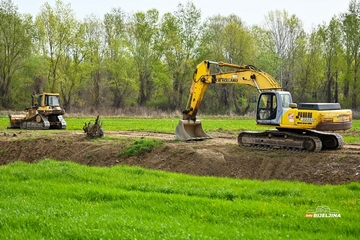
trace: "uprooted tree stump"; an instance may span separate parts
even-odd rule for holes
[[[100,138],[104,136],[104,131],[102,127],[102,123],[99,120],[99,114],[96,119],[94,124],[90,122],[85,124],[83,128],[84,132],[86,133],[87,137],[92,138]]]

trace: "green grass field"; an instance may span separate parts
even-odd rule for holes
[[[199,177],[144,169],[136,167],[118,166],[106,168],[84,166],[69,162],[62,162],[49,159],[31,164],[18,162],[0,167],[0,239],[358,239],[360,235],[360,183],[354,183],[338,186],[317,186],[309,184],[294,182],[270,181],[266,182],[258,181],[210,177]],[[173,133],[179,119],[165,118],[154,119],[148,118],[123,118],[107,117],[101,119],[105,131],[135,130]],[[234,137],[239,130],[263,130],[267,128],[258,128],[252,119],[236,118],[205,117],[202,124],[207,131],[234,131]],[[84,123],[96,120],[90,117],[66,118],[68,130],[81,130]],[[343,138],[352,137],[352,142],[358,142],[359,121],[354,121],[354,128]],[[8,117],[0,117],[0,131],[6,131],[8,124]],[[322,215],[318,207],[327,207],[337,215],[328,214]],[[308,218],[304,216],[309,212],[315,213],[317,217]]]
[[[162,117],[164,118],[116,117],[100,117],[100,121],[101,121],[105,132],[108,131],[148,131],[162,133],[174,133],[180,118]],[[217,131],[225,131],[228,133],[233,133],[234,137],[236,137],[240,131],[247,130],[252,130],[261,131],[273,128],[272,127],[258,126],[253,118],[246,117],[205,116],[198,119],[201,119],[204,130],[209,133]],[[353,126],[351,130],[340,132],[343,136],[346,143],[353,143],[360,142],[360,120],[353,120]],[[67,123],[67,130],[81,130],[85,123],[95,121],[95,117],[66,117],[65,119]],[[9,125],[9,118],[4,116],[0,118],[0,131],[4,131]]]
[[[101,117],[100,119],[103,124],[103,128],[112,131],[120,130],[149,131],[167,133],[173,133],[176,126],[181,118],[146,118],[124,117]],[[257,126],[255,120],[249,118],[237,117],[238,118],[230,117],[205,117],[201,118],[204,128],[209,131],[214,131],[225,130],[227,131],[251,129],[252,130],[260,130],[269,129],[269,127],[265,127]],[[70,117],[66,118],[68,130],[77,130],[81,129],[85,122],[89,122],[90,121],[94,122],[94,118],[84,117]],[[8,125],[8,119],[6,123]]]
[[[33,164],[27,164],[19,162],[0,167],[0,239],[7,239],[358,239],[360,232],[358,225],[360,218],[359,211],[360,183],[354,183],[341,186],[317,186],[301,183],[273,181],[266,182],[209,177],[199,177],[148,170],[142,168],[121,166],[106,168],[82,166],[74,163],[46,160]],[[306,213],[315,211],[318,206],[327,206],[333,211],[338,211],[336,217],[318,218],[305,218]]]

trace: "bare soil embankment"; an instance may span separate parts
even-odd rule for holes
[[[304,182],[322,185],[327,184],[340,184],[352,182],[360,182],[360,145],[346,145],[343,149],[335,151],[325,151],[318,153],[295,152],[276,150],[266,150],[251,149],[238,146],[234,135],[221,133],[212,133],[214,138],[206,141],[186,142],[176,142],[174,134],[162,134],[143,132],[106,132],[105,136],[113,136],[114,140],[102,140],[90,141],[81,131],[62,131],[52,134],[47,131],[34,132],[18,132],[16,136],[1,134],[0,139],[0,165],[8,164],[15,161],[36,162],[46,158],[50,158],[61,161],[71,161],[90,166],[95,166],[134,165],[152,169],[196,175],[226,177],[244,179],[273,180],[273,179]],[[132,139],[141,137],[163,139],[164,144],[141,156],[131,157],[120,154],[132,144]],[[123,141],[115,137],[120,137],[129,141]]]

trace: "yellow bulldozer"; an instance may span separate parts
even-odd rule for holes
[[[40,94],[32,94],[32,106],[25,109],[26,114],[9,115],[10,122],[10,126],[7,128],[17,128],[33,130],[58,129],[66,129],[66,123],[63,117],[65,110],[61,107],[60,102],[60,97],[58,93],[44,93]]]
[[[208,86],[212,84],[240,84],[249,85],[256,88],[259,92],[256,110],[256,124],[273,127],[276,129],[259,132],[251,131],[244,131],[239,134],[237,140],[239,145],[244,146],[266,148],[277,148],[299,150],[303,150],[311,152],[317,152],[323,149],[341,149],[344,143],[342,136],[334,131],[351,129],[352,125],[352,111],[348,109],[341,109],[340,103],[293,103],[290,92],[284,91],[275,79],[265,72],[251,65],[239,65],[205,60],[197,65],[194,74],[186,109],[182,111],[183,115],[183,119],[179,121],[175,133],[177,138],[182,141],[201,140],[212,138],[203,130],[201,121],[196,119],[196,116],[205,93]]]

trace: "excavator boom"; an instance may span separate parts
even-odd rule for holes
[[[205,93],[209,84],[237,84],[248,85],[256,88],[260,92],[268,90],[282,90],[281,86],[270,75],[251,65],[238,65],[220,62],[208,61],[206,60],[198,64],[194,72],[192,84],[186,108],[183,112],[183,119],[195,121],[197,112],[203,99]],[[229,68],[233,70],[224,72],[224,68]]]
[[[187,104],[186,109],[182,111],[183,115],[183,120],[180,120],[175,133],[178,139],[183,141],[196,140],[202,140],[211,138],[203,129],[201,121],[196,120],[196,116],[199,109],[208,85],[213,84],[238,84],[249,85],[256,88],[259,92],[267,90],[282,90],[281,86],[270,75],[251,65],[243,65],[243,66],[234,64],[204,60],[198,64],[194,72],[192,84]],[[225,71],[224,68],[231,69],[231,71]]]

